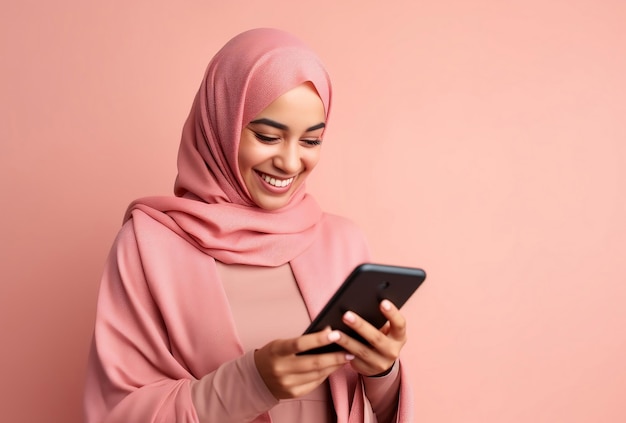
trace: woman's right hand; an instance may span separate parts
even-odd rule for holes
[[[300,352],[330,344],[340,338],[338,331],[333,331],[329,328],[319,332],[300,336],[296,338],[276,340],[272,341],[254,352],[255,364],[261,376],[271,393],[278,399],[295,398],[310,392],[326,380],[329,375],[353,359],[352,355],[345,352],[336,352],[320,354],[302,355],[295,355]]]

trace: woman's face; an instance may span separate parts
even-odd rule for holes
[[[268,210],[275,210],[286,205],[293,194],[302,184],[319,161],[321,150],[321,139],[325,125],[325,112],[323,104],[316,91],[310,83],[304,83],[280,96],[256,116],[242,129],[238,154],[238,166],[244,182],[254,202],[261,208]]]

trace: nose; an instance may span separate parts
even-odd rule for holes
[[[282,143],[280,149],[274,158],[273,162],[275,167],[283,172],[287,175],[293,175],[300,172],[302,166],[299,146],[297,142],[293,142],[290,140]]]

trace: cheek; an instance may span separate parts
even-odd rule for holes
[[[242,136],[239,146],[238,159],[238,166],[240,174],[245,178],[248,173],[250,173],[252,166],[254,166],[254,161],[255,157],[254,150],[251,146],[249,140],[244,136]]]
[[[245,178],[246,174],[250,168],[248,159],[247,158],[245,154],[239,154],[238,157],[238,163],[239,173]]]
[[[306,160],[306,164],[309,171],[313,170],[313,168],[315,168],[319,161],[321,157],[321,149],[319,148],[314,149],[316,150],[309,152],[311,153],[307,155]]]

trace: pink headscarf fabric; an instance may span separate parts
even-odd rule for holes
[[[243,182],[237,163],[238,146],[241,129],[274,100],[291,89],[307,81],[314,85],[323,103],[328,117],[331,99],[331,84],[328,75],[316,54],[300,40],[285,31],[264,28],[246,31],[232,39],[216,54],[210,63],[183,130],[178,160],[178,174],[175,185],[175,195],[181,198],[161,197],[143,198],[131,204],[125,220],[130,218],[133,210],[141,210],[178,233],[213,257],[223,262],[270,266],[285,264],[307,248],[315,235],[315,226],[322,214],[315,200],[305,193],[305,188],[302,184],[284,208],[273,211],[265,211],[254,204]]]

